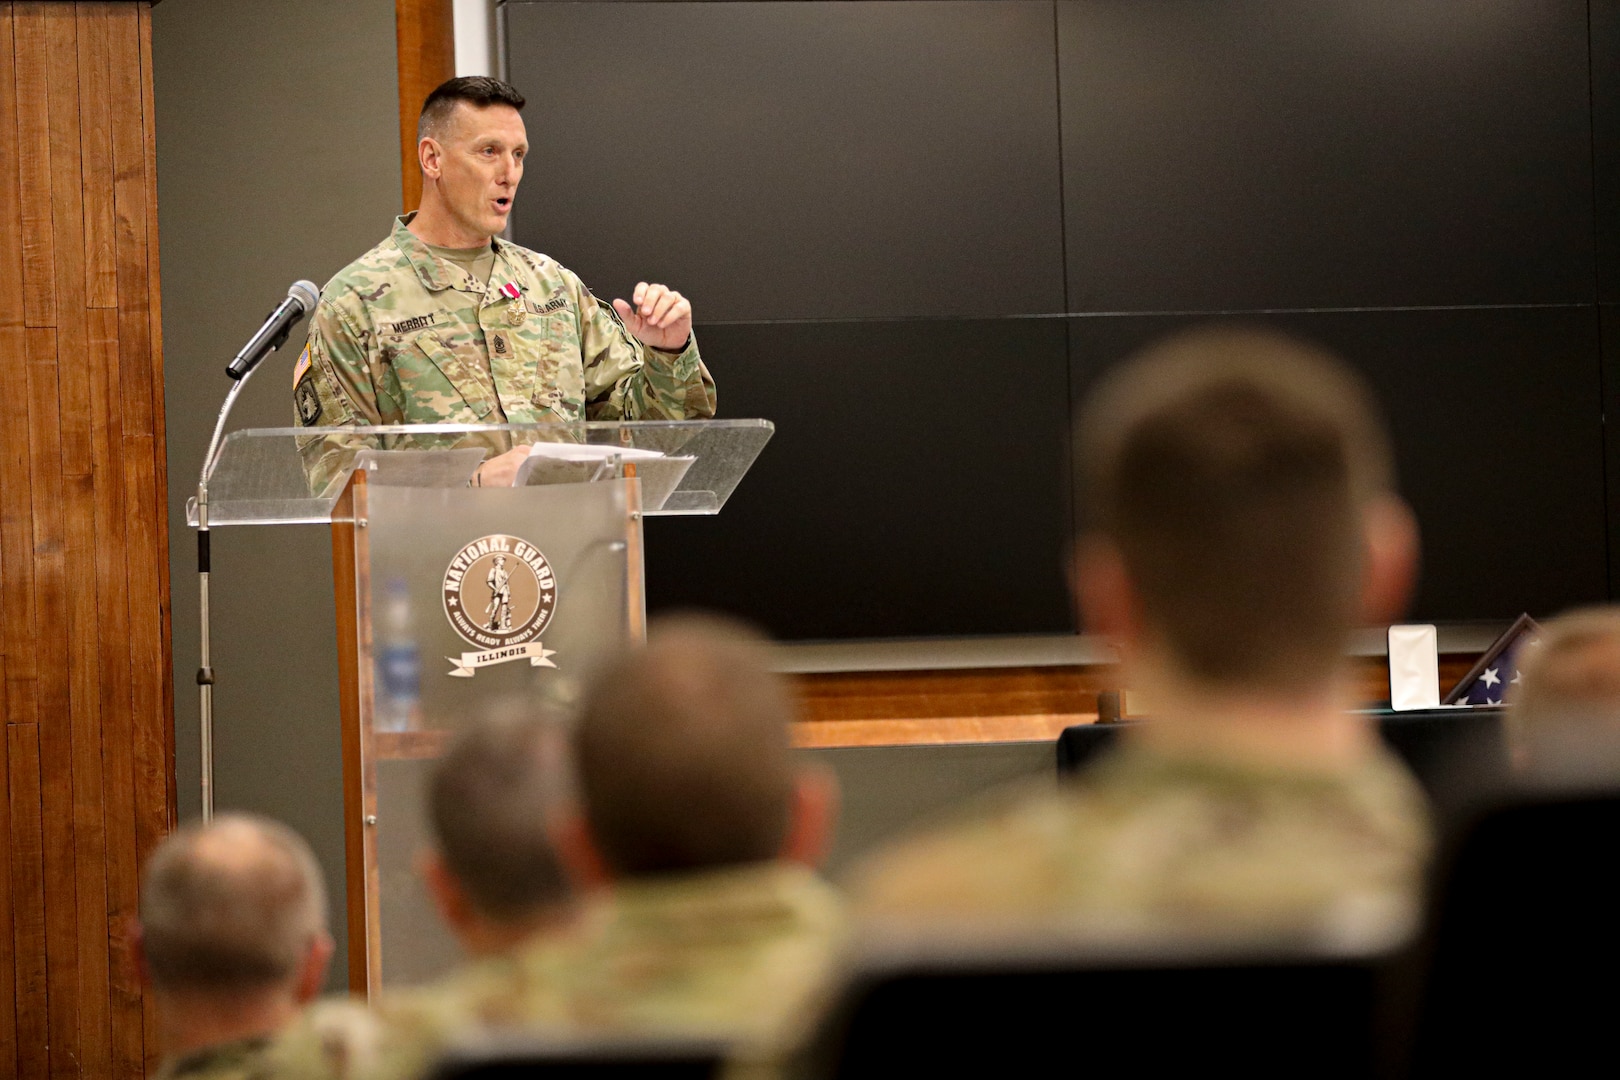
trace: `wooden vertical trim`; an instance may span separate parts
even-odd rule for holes
[[[396,0],[396,34],[402,179],[402,208],[406,213],[415,210],[421,201],[421,177],[417,154],[417,125],[422,105],[432,90],[455,75],[453,0]]]
[[[0,796],[0,829],[0,852],[6,853],[0,860],[0,928],[9,934],[15,924],[11,859],[8,854],[14,850],[12,835],[9,795],[10,786],[9,743],[6,726],[0,722]],[[16,988],[17,968],[14,949],[9,941],[0,941],[0,1074],[14,1076],[18,1073],[17,1028],[18,1021]],[[0,19],[9,19],[9,12],[0,6]]]
[[[150,389],[141,413],[146,425],[130,440],[129,396],[124,399],[126,502],[145,496],[145,472],[130,455],[150,452],[151,496],[159,510],[155,522],[143,522],[144,515],[131,515],[126,571],[132,584],[140,577],[139,568],[157,559],[157,603],[144,595],[138,603],[132,587],[130,600],[132,684],[131,693],[135,727],[132,749],[136,799],[135,824],[139,864],[143,864],[157,842],[175,827],[177,802],[174,762],[173,693],[168,610],[167,491],[160,381]],[[120,345],[131,363],[121,364],[120,383],[127,386],[124,368],[145,366],[154,380],[162,377],[162,340],[158,234],[156,150],[150,3],[136,5],[135,40],[140,108],[141,187],[138,199],[146,220],[140,225],[141,251],[146,263],[138,285],[144,296],[144,321],[140,305],[120,306]],[[143,1043],[147,1073],[157,1070],[160,1052],[156,1010],[150,995],[142,995]],[[144,636],[137,648],[134,630],[149,623],[155,607],[158,621],[156,647]],[[150,537],[141,525],[154,525]],[[154,696],[152,678],[158,681]]]
[[[34,493],[33,544],[38,675],[38,738],[41,773],[52,780],[42,788],[42,808],[49,1041],[51,1072],[70,1069],[78,1059],[79,1038],[76,870],[74,860],[71,701],[68,680],[68,609],[62,499],[62,477],[56,361],[57,333],[48,327],[27,330],[28,380],[28,420],[31,479]]]
[[[374,811],[362,696],[361,597],[366,585],[361,576],[368,544],[356,522],[366,515],[366,472],[356,469],[332,510],[332,542],[339,680],[344,803],[345,865],[349,988],[352,993],[368,998],[380,988],[376,921],[370,902],[375,898],[371,883],[375,862],[365,818]]]
[[[31,724],[6,725],[8,798],[11,827],[10,868],[13,891],[13,924],[9,928],[15,961],[16,1048],[18,1080],[42,1080],[49,1075],[48,990],[42,814],[41,768],[37,725]]]
[[[147,194],[148,311],[150,323],[146,361],[150,371],[154,492],[157,588],[159,712],[150,715],[157,729],[153,733],[162,757],[167,796],[159,803],[164,813],[164,833],[172,831],[177,822],[176,776],[174,762],[174,691],[172,661],[172,610],[170,600],[167,463],[161,316],[161,280],[159,270],[159,235],[157,211],[157,174],[151,28],[151,3],[144,0],[138,4],[142,70],[141,91]]]
[[[64,444],[64,528],[68,606],[69,676],[73,760],[74,850],[78,919],[80,1034],[80,1067],[87,1076],[109,1075],[111,1068],[110,983],[106,823],[104,809],[104,746],[101,646],[98,603],[96,507],[91,430],[95,417],[92,372],[107,362],[107,355],[115,346],[115,312],[106,308],[85,310],[85,353],[79,363],[58,366],[62,411],[84,417],[84,459],[77,462]]]
[[[138,1076],[145,1070],[140,981],[131,950],[130,934],[137,911],[138,877],[133,758],[134,719],[131,706],[125,505],[123,496],[122,431],[117,405],[119,352],[117,312],[96,311],[92,323],[92,394],[95,518],[95,592],[97,607],[98,652],[104,658],[98,690],[103,752],[102,780],[106,845],[106,875],[110,1059],[114,1076]]]
[[[49,100],[46,75],[46,9],[51,5],[40,2],[18,3],[13,5],[15,85],[17,89],[17,162],[21,201],[23,284],[26,325],[34,327],[56,325],[54,235],[51,222],[52,190]]]

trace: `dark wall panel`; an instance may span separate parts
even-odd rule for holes
[[[668,282],[689,296],[702,320],[1000,315],[1060,311],[1063,301],[1057,106],[1052,4],[1029,0],[902,3],[508,3],[505,7],[511,81],[531,100],[525,115],[533,151],[515,215],[515,238],[568,264],[596,290],[621,295],[640,277]]]
[[[1595,168],[1599,298],[1606,303],[1620,303],[1620,0],[1591,0],[1590,7],[1593,160]]]
[[[1160,311],[1379,305],[1398,306],[1592,301],[1592,152],[1588,105],[1587,8],[1583,0],[1225,0],[1216,4],[1161,0],[1058,0],[1058,21],[1070,311]]]
[[[1070,513],[1065,470],[1069,399],[1064,323],[1059,318],[979,321],[723,326],[701,330],[702,349],[720,378],[721,401],[728,415],[775,417],[779,430],[720,518],[648,520],[646,530],[650,607],[703,604],[747,615],[786,639],[1047,632],[1073,629],[1061,565]]]
[[[1544,617],[1570,605],[1602,601],[1607,595],[1602,427],[1597,314],[1591,306],[1566,308],[1308,313],[1271,316],[1263,320],[1337,351],[1364,373],[1376,392],[1394,436],[1402,492],[1416,511],[1423,533],[1424,566],[1413,617],[1423,620],[1510,618],[1525,610]],[[1076,318],[1070,324],[1074,393],[1082,396],[1101,371],[1151,339],[1197,320],[1147,316]]]

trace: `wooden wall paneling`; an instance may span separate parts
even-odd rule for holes
[[[37,724],[11,724],[6,726],[8,798],[11,828],[10,869],[13,888],[13,923],[10,929],[15,965],[16,1051],[18,1080],[42,1080],[49,1075],[48,992],[40,755]]]
[[[113,2],[81,3],[76,4],[80,94],[90,105],[81,110],[82,187],[84,202],[84,237],[83,250],[87,306],[91,308],[116,308],[118,299],[114,250],[114,187],[110,138],[111,117],[116,106],[110,96],[109,17]]]
[[[17,158],[21,196],[23,283],[26,323],[30,326],[53,326],[56,322],[54,237],[51,222],[51,168],[49,110],[46,74],[46,3],[32,2],[13,5],[15,80],[17,95]]]
[[[141,860],[173,825],[172,682],[168,672],[167,521],[157,269],[149,4],[105,0],[73,4],[0,1],[0,394],[19,406],[16,422],[0,425],[0,701],[5,727],[0,766],[7,785],[0,806],[0,936],[0,987],[0,1075],[138,1077],[156,1065],[155,1023],[129,948]]]
[[[453,0],[396,0],[396,35],[398,70],[403,209],[408,212],[417,208],[421,194],[421,176],[418,162],[416,130],[422,104],[434,88],[455,75]]]

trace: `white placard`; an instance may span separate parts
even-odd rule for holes
[[[1437,632],[1434,625],[1419,625],[1393,625],[1388,628],[1388,650],[1391,708],[1397,711],[1439,708],[1439,682]]]

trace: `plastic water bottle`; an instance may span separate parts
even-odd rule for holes
[[[404,578],[391,578],[387,584],[381,617],[376,627],[378,631],[378,647],[375,654],[376,669],[374,730],[397,732],[420,728],[420,690],[421,658],[415,635],[408,586]]]

